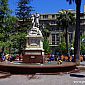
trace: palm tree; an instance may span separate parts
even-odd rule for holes
[[[76,7],[76,24],[75,35],[74,48],[74,61],[78,64],[79,63],[80,51],[80,13],[81,1],[83,0],[65,0],[70,3],[68,4],[70,4],[75,1]]]
[[[65,10],[61,10],[63,11],[60,11],[58,16],[57,19],[57,27],[61,28],[59,27],[64,28],[65,32],[64,36],[65,35],[66,48],[67,56],[69,57],[68,53],[69,55],[68,48],[68,29],[69,25],[73,25],[75,21],[73,20],[75,20],[74,15],[74,14],[69,11]]]

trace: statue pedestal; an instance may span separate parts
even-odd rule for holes
[[[43,63],[44,61],[44,56],[42,54],[42,50],[25,50],[25,54],[23,60],[24,63]]]
[[[43,37],[41,31],[40,32],[39,28],[35,27],[33,27],[29,32],[27,36],[26,35],[27,38],[26,47],[24,51],[23,62],[26,63],[43,63],[44,61],[44,55],[43,42]]]

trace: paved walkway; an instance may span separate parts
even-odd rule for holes
[[[85,61],[81,62],[80,61],[80,65],[84,65],[85,67]]]
[[[70,74],[62,74],[62,73],[59,75],[36,75],[33,77],[30,76],[32,75],[13,75],[7,78],[0,79],[0,85],[85,85],[85,78],[73,77],[70,76]],[[84,74],[85,74],[85,72],[80,72]]]
[[[82,62],[81,61],[79,66],[77,66],[80,70],[84,70],[85,72],[85,61]]]

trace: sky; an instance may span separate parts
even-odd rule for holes
[[[37,12],[41,14],[50,13],[56,13],[60,10],[63,9],[67,9],[65,10],[71,9],[75,10],[76,8],[75,3],[74,3],[70,5],[68,4],[70,3],[66,2],[66,0],[33,0],[30,2],[30,6],[32,6],[34,11],[31,13],[36,13]],[[10,9],[14,10],[13,11],[13,14],[11,15],[15,15],[15,11],[17,7],[17,2],[20,0],[9,0],[9,5]],[[85,2],[85,0],[82,0],[81,8],[81,12],[83,12],[84,8],[83,9]]]

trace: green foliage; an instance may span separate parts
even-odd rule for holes
[[[41,29],[42,31],[43,37],[47,39],[49,37],[50,33],[50,28],[49,30],[50,26],[48,23]]]
[[[0,41],[0,47],[4,47],[2,46],[9,47],[10,46],[11,42],[4,42]]]
[[[0,40],[3,40],[4,37],[4,33],[0,33]]]
[[[81,35],[81,39],[85,39],[85,35],[83,35],[82,37]]]
[[[58,18],[57,16],[57,21],[58,27],[62,27],[62,28],[66,29],[66,27],[69,27],[67,26],[75,24],[75,19],[74,14],[67,10],[61,10],[59,13]]]
[[[57,18],[57,27],[62,28],[64,28],[65,32],[64,34],[66,46],[66,51],[68,56],[68,27],[74,25],[75,23],[75,19],[74,14],[67,10],[61,10],[59,13],[59,14]]]
[[[50,46],[49,45],[49,41],[46,39],[45,38],[43,42],[43,46],[45,53],[46,54],[50,54],[51,52]]]
[[[18,33],[16,33],[10,37],[10,38],[13,43],[13,48],[17,48],[19,52],[18,51],[19,55],[25,47],[26,38],[27,30],[29,30],[30,24],[30,20],[29,22],[30,19],[32,8],[33,7],[29,6],[31,0],[19,0],[18,3],[16,14],[16,16],[19,20],[18,27],[16,29],[18,30],[14,31]]]
[[[16,17],[12,16],[8,16],[6,19],[5,23],[5,27],[7,32],[13,32],[11,31],[15,30],[16,23],[18,20]]]
[[[0,0],[0,47],[2,50],[3,51],[6,53],[10,53],[12,52],[10,51],[15,51],[11,53],[13,53],[16,51],[19,53],[22,51],[20,50],[23,50],[25,46],[26,36],[25,38],[27,31],[27,29],[30,29],[27,27],[20,27],[17,22],[18,22],[18,18],[14,17],[15,16],[10,16],[11,11],[10,10],[8,7],[8,0]],[[24,2],[22,3],[27,5],[23,5],[24,8],[24,6],[29,7],[27,4],[30,2],[25,2],[30,0],[28,0],[19,0]],[[30,16],[30,12],[29,14],[30,11],[30,7],[29,9],[29,11],[26,7],[25,11],[26,9]],[[28,15],[27,17],[29,18]],[[26,18],[25,16],[24,18]]]
[[[85,42],[82,41],[84,38],[85,40],[85,35],[83,35],[82,37],[81,35],[81,40],[80,48],[81,54],[85,54]]]
[[[80,49],[82,54],[85,54],[85,43],[82,42],[81,45],[81,49]]]
[[[59,46],[61,50],[66,50],[66,43],[64,42],[62,42]]]
[[[19,17],[19,20],[24,20],[22,21],[27,20],[30,16],[30,12],[32,11],[32,7],[30,5],[29,7],[30,0],[19,0],[17,10],[16,15],[18,19]]]
[[[60,43],[58,48],[62,55],[63,54],[67,54],[66,45],[66,43],[64,41]],[[68,46],[69,49],[68,49],[70,52],[70,43]]]
[[[10,36],[10,39],[13,43],[13,47],[18,48],[19,48],[19,44],[21,43],[21,45],[25,45],[24,44],[26,37],[25,38],[26,34],[24,33],[20,33],[18,34],[14,34]]]
[[[10,16],[8,15],[12,12],[11,11],[8,7],[8,0],[0,0],[0,21],[3,22],[4,22],[5,19],[3,18],[6,18],[8,16]]]
[[[50,32],[49,29],[44,28],[42,32],[43,34],[44,39],[45,38],[49,37]]]

